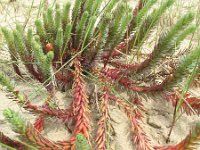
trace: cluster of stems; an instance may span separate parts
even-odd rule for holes
[[[178,61],[176,67],[158,84],[152,83],[147,86],[142,86],[132,78],[134,74],[141,74],[147,68],[155,67],[164,58],[175,53],[183,40],[196,31],[197,25],[193,24],[195,17],[194,12],[189,12],[180,17],[177,22],[166,31],[159,35],[159,38],[144,60],[140,62],[127,61],[129,60],[123,56],[133,55],[133,51],[139,52],[148,39],[159,22],[162,15],[174,4],[175,0],[168,0],[162,1],[158,7],[154,7],[158,2],[158,0],[139,0],[138,5],[134,8],[130,7],[125,1],[113,0],[104,3],[104,0],[75,0],[74,5],[68,1],[62,8],[58,3],[54,7],[50,7],[42,14],[41,18],[36,19],[34,28],[24,29],[21,24],[17,24],[15,29],[11,30],[4,27],[2,29],[13,64],[13,70],[22,78],[26,77],[21,73],[22,68],[19,68],[19,64],[23,64],[29,75],[43,85],[48,94],[45,103],[40,106],[32,104],[27,95],[23,94],[14,87],[8,78],[0,72],[0,84],[6,86],[9,92],[13,93],[15,101],[22,107],[30,112],[38,115],[34,124],[25,121],[15,112],[9,109],[5,110],[4,114],[6,118],[12,125],[14,131],[20,134],[19,141],[13,140],[1,133],[0,136],[0,142],[10,146],[18,147],[18,149],[26,149],[29,144],[32,148],[44,150],[46,149],[59,150],[88,150],[90,149],[105,150],[109,148],[108,141],[108,132],[110,116],[109,111],[109,105],[114,104],[124,111],[130,122],[133,145],[139,150],[162,150],[166,149],[171,150],[192,148],[199,139],[200,134],[198,125],[183,141],[176,145],[164,147],[152,146],[150,139],[142,127],[145,107],[142,103],[142,98],[137,95],[159,92],[172,91],[172,94],[167,96],[168,101],[171,101],[174,106],[182,99],[179,92],[171,89],[183,80],[191,70],[193,70],[195,65],[199,65],[200,47],[193,50]],[[71,134],[70,140],[62,141],[53,141],[49,140],[42,135],[46,117],[55,117],[62,120]],[[65,92],[72,88],[72,101],[68,108],[61,109],[57,106],[50,105],[55,101],[55,95],[56,91],[60,91]],[[199,99],[186,94],[181,108],[188,114],[192,114],[192,110],[199,114],[200,106]],[[95,143],[93,139],[93,114],[92,106],[94,99],[100,104],[98,122]],[[113,91],[118,91],[118,85],[135,94],[130,96],[134,101],[126,101]],[[96,94],[95,98],[89,92],[88,86],[91,81],[101,88]],[[195,73],[198,74],[200,70],[196,69]]]

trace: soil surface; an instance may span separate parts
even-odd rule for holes
[[[167,144],[166,139],[169,132],[172,121],[174,108],[172,107],[171,103],[166,102],[161,96],[157,95],[149,95],[143,98],[144,106],[146,109],[144,121],[144,128],[151,141],[153,145],[163,145]],[[9,3],[8,0],[0,0],[0,26],[8,26],[13,29],[15,22],[26,22],[27,26],[31,26],[33,20],[38,14],[38,7],[40,3],[38,0],[33,3],[31,10],[30,9],[31,4],[31,0],[18,0],[14,2]],[[0,70],[6,72],[12,79],[12,80],[16,85],[16,89],[17,89],[29,95],[33,102],[39,104],[42,98],[41,95],[45,95],[45,90],[37,91],[39,84],[34,82],[27,77],[24,82],[20,79],[13,73],[11,65],[9,61],[9,55],[2,36],[0,32]],[[113,120],[114,120],[112,124],[115,130],[116,134],[113,138],[111,145],[111,149],[122,150],[133,150],[132,144],[130,136],[130,128],[128,119],[124,113],[117,107],[111,105],[109,108],[109,112]],[[11,98],[12,94],[6,92],[4,87],[0,87],[0,130],[8,136],[12,138],[16,138],[17,134],[12,131],[9,124],[5,121],[2,113],[4,109],[11,108],[17,111],[22,114],[25,118],[31,122],[33,122],[36,116],[34,116],[18,106]],[[192,10],[197,11],[198,1],[194,0],[193,1],[185,0],[177,0],[177,4],[173,10],[166,13],[163,17],[157,30],[159,32],[163,28],[167,28],[172,25],[181,14],[180,12],[184,12]],[[184,114],[177,122],[172,132],[170,139],[170,144],[174,144],[184,139],[196,122],[200,121],[200,117],[195,115],[191,116],[188,116]],[[67,140],[70,135],[61,121],[54,118],[45,119],[45,123],[47,126],[43,132],[44,135],[53,140]],[[64,99],[70,99],[67,93],[56,92],[56,98],[58,102],[61,107],[67,105],[61,101]],[[200,88],[196,87],[192,87],[189,91],[198,97],[200,97]],[[191,37],[184,42],[181,48],[183,53],[190,42]],[[197,45],[198,36],[193,36],[193,46]],[[120,95],[125,98],[127,98],[126,92],[121,91]],[[135,0],[129,0],[130,5],[135,5]],[[49,4],[53,4],[54,0],[49,0]],[[152,45],[148,45],[146,48],[148,49]],[[64,0],[59,1],[63,4]]]

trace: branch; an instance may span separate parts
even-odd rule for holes
[[[95,139],[96,143],[96,149],[106,150],[107,128],[108,111],[108,88],[107,90],[105,86],[104,88],[104,92],[101,98],[101,108],[100,106],[101,112],[101,116],[98,122],[98,127],[96,141]]]
[[[200,112],[200,99],[195,97],[188,93],[187,93],[184,98],[184,100],[182,104],[182,110],[186,112],[187,115],[198,114],[199,116]],[[165,97],[167,101],[171,102],[174,107],[175,105],[175,104],[181,100],[181,91],[172,91],[168,94],[165,93]]]
[[[135,83],[137,82],[133,81],[127,77],[123,77],[123,73],[119,70],[117,69],[113,69],[107,68],[103,70],[102,71],[102,72],[104,76],[113,80],[118,80],[119,84],[120,84],[129,89],[137,92],[148,92],[157,91],[161,91],[163,90],[165,85],[170,81],[171,77],[172,76],[167,77],[161,84],[149,86],[150,87],[145,87],[135,86],[131,84],[137,84]]]
[[[141,121],[142,115],[140,108],[144,107],[140,103],[137,98],[136,100],[135,98],[134,102],[137,106],[138,104],[138,108],[133,109],[133,108],[122,100],[118,99],[117,97],[113,96],[110,95],[109,98],[110,100],[115,101],[118,106],[123,109],[128,117],[131,121],[131,129],[133,136],[133,143],[136,144],[137,144],[137,148],[143,150],[153,150],[153,149],[150,143],[149,139],[146,135],[146,133],[145,133],[140,125],[141,125]]]
[[[73,88],[74,94],[73,109],[73,113],[75,120],[75,129],[72,135],[71,140],[72,141],[74,141],[77,134],[79,133],[83,134],[89,141],[89,136],[90,124],[89,117],[88,119],[89,114],[88,97],[86,93],[85,85],[84,81],[81,76],[82,70],[80,61],[77,59],[75,59],[74,62],[75,71],[74,72],[74,79]]]
[[[21,143],[15,140],[11,139],[5,135],[1,132],[0,133],[0,142],[7,145],[17,149],[20,150],[24,150],[25,147],[26,146]]]
[[[9,122],[10,124],[11,122],[12,127],[15,132],[20,134],[20,136],[25,142],[30,143],[37,148],[44,149],[55,149],[60,150],[63,148],[55,142],[51,141],[47,139],[38,132],[30,123],[25,121],[25,120],[21,118],[19,114],[10,109],[6,109],[3,114]]]

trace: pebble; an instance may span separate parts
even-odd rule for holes
[[[155,117],[150,117],[147,119],[147,123],[151,126],[157,129],[161,129],[161,126],[159,120]]]

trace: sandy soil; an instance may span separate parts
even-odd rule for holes
[[[165,102],[160,96],[152,95],[148,95],[148,97],[144,98],[144,102],[146,110],[146,116],[144,119],[144,128],[151,140],[154,145],[161,145],[166,144],[166,138],[169,131],[172,120],[173,114],[173,108],[170,103]],[[23,0],[8,5],[7,0],[0,0],[0,26],[8,26],[13,27],[14,22],[18,21],[21,22],[28,22],[28,25],[31,25],[31,20],[26,17],[30,9],[31,4],[29,0]],[[128,120],[125,114],[115,106],[110,106],[109,111],[112,118],[115,122],[112,123],[114,127],[116,134],[113,138],[113,142],[111,144],[114,150],[114,146],[118,150],[130,150],[134,149],[130,140],[129,125]],[[16,134],[12,132],[10,127],[3,117],[2,112],[5,108],[11,108],[15,110],[20,112],[29,121],[33,122],[35,117],[19,107],[15,102],[8,98],[9,94],[5,92],[4,87],[0,87],[0,130],[10,137],[16,138]],[[170,139],[171,143],[176,143],[181,140],[186,136],[193,125],[200,120],[200,118],[196,116],[189,116],[183,115],[178,121],[173,131]],[[43,134],[49,138],[53,140],[67,140],[70,134],[66,130],[64,125],[58,120],[55,120],[55,118],[45,120],[48,125],[45,129]],[[13,80],[16,84],[16,89],[22,90],[22,92],[28,93],[34,101],[36,103],[38,103],[38,95],[44,94],[44,91],[38,92],[37,93],[33,90],[38,88],[38,84],[31,81],[30,80],[25,83],[20,80]],[[2,38],[0,34],[0,45],[2,45],[2,49],[0,49],[0,70],[4,71],[12,77],[16,79],[11,70],[10,65],[1,64],[2,60],[8,60],[9,56],[4,45],[2,43]],[[196,9],[197,1],[193,1],[183,0],[179,0],[179,11],[192,9],[190,8]],[[178,13],[174,12],[169,15],[169,13],[163,18],[169,17],[172,21],[161,21],[160,26],[166,28],[172,24],[173,22],[174,15]],[[70,99],[65,93],[57,92],[57,98],[60,103],[64,99]],[[31,16],[36,16],[39,3],[37,0],[33,5],[33,9],[31,12]],[[200,96],[198,87],[190,90],[196,95]],[[133,6],[135,3],[134,1],[130,1]],[[122,96],[127,95],[122,92],[121,93]],[[62,106],[65,104],[61,103],[60,105]],[[53,2],[53,0],[49,3]],[[184,46],[187,44],[183,44]]]

